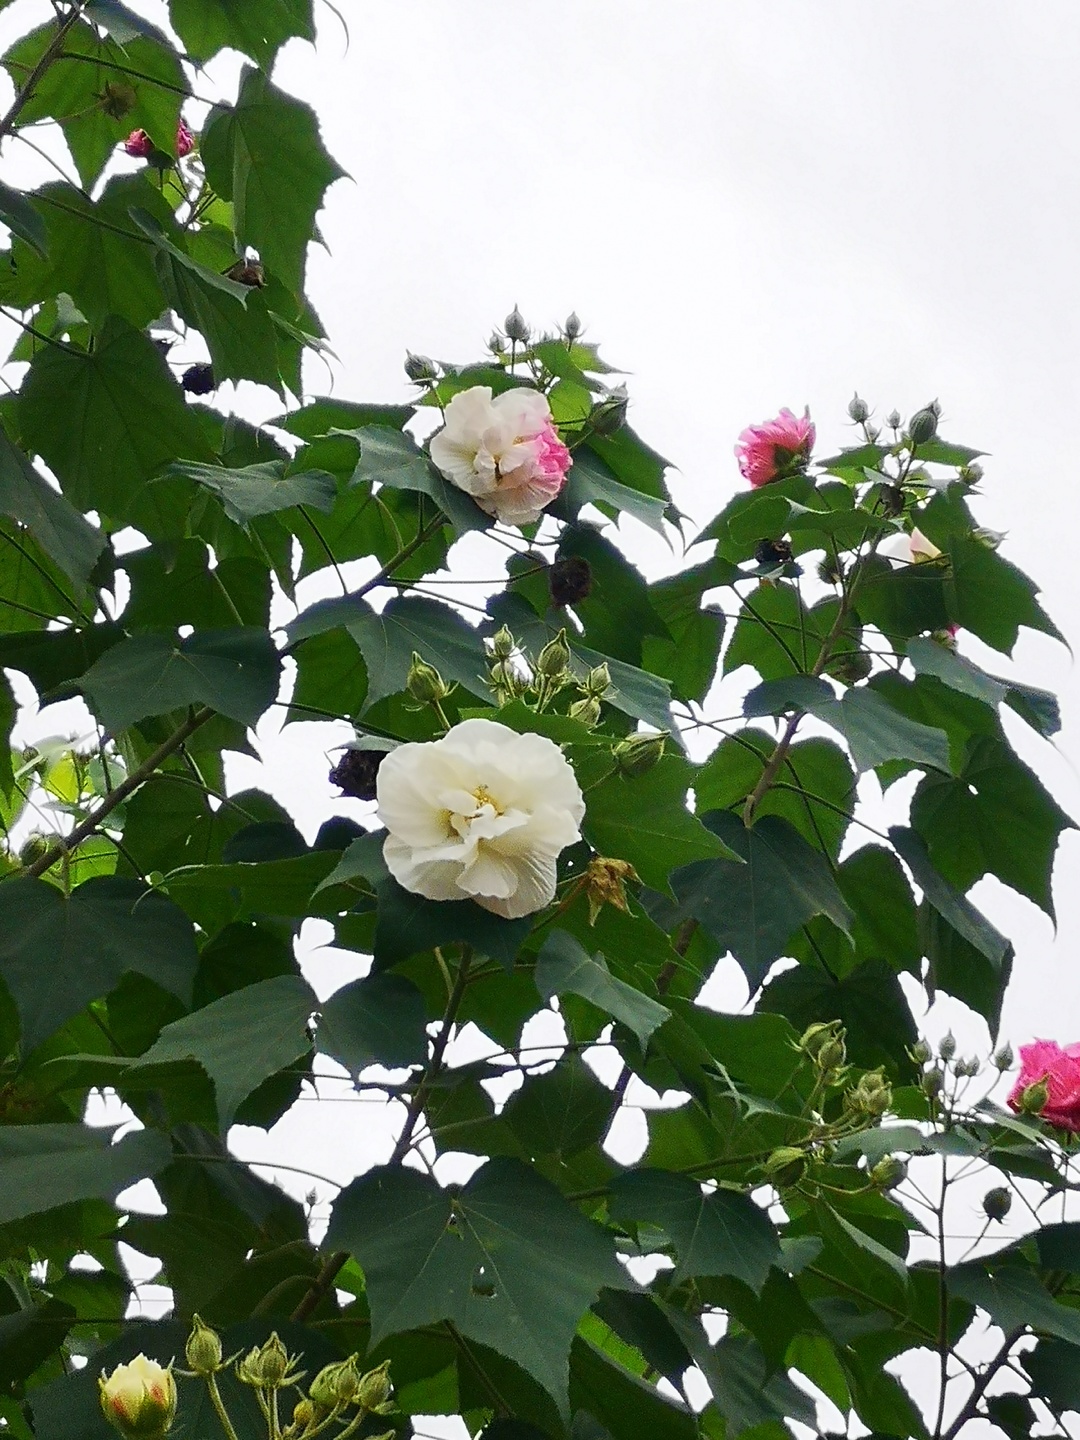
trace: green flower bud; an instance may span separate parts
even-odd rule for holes
[[[202,1377],[213,1375],[222,1368],[222,1343],[219,1335],[204,1323],[196,1313],[193,1317],[192,1328],[186,1343],[185,1353],[188,1366],[195,1375]]]
[[[40,859],[48,852],[50,845],[46,836],[35,832],[29,836],[23,844],[19,852],[19,860],[22,865],[28,866]]]
[[[938,416],[932,407],[928,406],[913,415],[909,423],[909,435],[911,442],[915,445],[927,443],[936,437],[938,424]]]
[[[972,532],[972,538],[988,549],[996,551],[1000,546],[1006,537],[1006,532],[997,531],[986,527],[977,527]]]
[[[862,650],[841,652],[827,664],[827,673],[847,685],[853,685],[866,678],[870,674],[872,666],[871,654]]]
[[[358,1355],[353,1355],[344,1361],[332,1363],[324,1368],[316,1375],[309,1388],[309,1398],[323,1410],[341,1409],[357,1403],[362,1384],[361,1376],[357,1365]]]
[[[839,1021],[812,1023],[804,1032],[796,1044],[796,1048],[816,1060],[827,1043],[838,1038],[842,1029]]]
[[[857,424],[865,423],[869,416],[869,408],[866,402],[856,392],[847,407],[847,412],[851,420]]]
[[[920,1087],[925,1095],[932,1100],[941,1093],[944,1081],[944,1074],[936,1065],[924,1074],[920,1083]]]
[[[527,687],[527,681],[509,660],[497,660],[492,665],[490,671],[491,682],[500,697],[500,703],[516,698],[523,694]]]
[[[983,467],[976,462],[960,467],[958,477],[963,484],[970,486],[974,486],[982,479],[985,473]]]
[[[932,1053],[930,1047],[925,1041],[920,1039],[908,1052],[909,1056],[915,1064],[920,1066],[924,1065],[931,1059]]]
[[[837,1036],[823,1045],[817,1054],[817,1065],[823,1075],[830,1074],[840,1071],[846,1064],[846,1045],[842,1030]]]
[[[880,436],[880,427],[867,425],[865,432],[869,443],[876,443]]]
[[[992,1056],[994,1066],[1001,1072],[1009,1070],[1014,1062],[1014,1053],[1010,1043],[1006,1042]]]
[[[586,695],[601,700],[611,688],[611,678],[609,668],[605,662],[590,669],[583,684],[582,688]]]
[[[897,410],[893,409],[885,418],[885,425],[894,431],[899,429],[901,422],[901,416]]]
[[[449,690],[438,671],[432,666],[426,663],[417,652],[413,652],[411,665],[406,679],[406,689],[411,697],[420,704],[433,704],[441,701],[449,694]]]
[[[494,356],[501,357],[505,352],[505,338],[499,331],[493,331],[488,341],[488,349]]]
[[[955,1056],[957,1048],[957,1042],[950,1029],[940,1041],[938,1047],[938,1053],[941,1059],[948,1062]]]
[[[908,1173],[908,1167],[906,1162],[896,1156],[885,1156],[870,1169],[869,1176],[871,1184],[876,1188],[883,1190],[891,1189],[903,1182]]]
[[[1019,1108],[1021,1113],[1033,1116],[1039,1115],[1048,1103],[1049,1095],[1048,1082],[1045,1078],[1026,1087],[1019,1097]]]
[[[781,1146],[774,1150],[765,1163],[763,1168],[766,1179],[778,1188],[785,1188],[796,1184],[806,1172],[807,1158],[803,1150],[790,1146]]]
[[[564,324],[564,333],[568,341],[572,342],[578,338],[582,332],[582,324],[576,312],[571,312]]]
[[[516,640],[505,624],[491,637],[491,653],[496,660],[507,660],[512,656],[516,648]]]
[[[291,1421],[284,1434],[289,1437],[299,1437],[303,1435],[318,1422],[321,1417],[320,1409],[308,1398],[302,1398],[294,1408]]]
[[[987,1219],[1000,1222],[1006,1218],[1012,1206],[1012,1192],[1005,1187],[994,1187],[986,1192],[983,1198],[983,1209]]]
[[[359,1387],[358,1402],[361,1408],[367,1411],[379,1411],[388,1401],[391,1391],[391,1384],[388,1373],[390,1361],[386,1360],[378,1367],[368,1372],[362,1377]]]
[[[530,336],[530,330],[516,304],[514,308],[504,321],[504,329],[508,338],[516,343],[527,343]]]
[[[566,674],[570,659],[570,651],[566,641],[566,630],[560,630],[559,634],[542,648],[536,659],[535,666],[537,674],[547,679],[562,679]]]
[[[243,1383],[257,1388],[278,1389],[291,1382],[295,1377],[289,1375],[293,1362],[275,1330],[263,1346],[253,1348],[236,1366],[237,1378]]]
[[[625,385],[620,385],[610,390],[605,398],[593,406],[589,416],[589,422],[594,432],[603,435],[609,436],[616,433],[625,424],[629,400]]]
[[[845,1104],[854,1112],[871,1117],[880,1117],[888,1110],[892,1102],[892,1090],[881,1069],[863,1074],[855,1086],[845,1094]]]
[[[601,715],[601,705],[599,700],[591,696],[586,697],[572,703],[568,712],[569,718],[576,720],[591,729],[599,722]]]
[[[429,382],[437,379],[437,370],[433,361],[428,357],[407,352],[407,356],[404,366],[405,372],[408,378],[417,383]]]
[[[979,1060],[975,1057],[958,1059],[954,1065],[954,1073],[959,1077],[974,1077],[978,1075],[981,1068]]]
[[[640,732],[618,742],[611,753],[619,772],[629,778],[638,778],[654,768],[664,753],[667,732]]]

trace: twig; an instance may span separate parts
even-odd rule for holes
[[[55,36],[29,74],[5,115],[0,120],[0,138],[11,133],[22,111],[33,97],[35,87],[59,55],[68,34],[82,16],[85,0],[80,0],[60,25]]]

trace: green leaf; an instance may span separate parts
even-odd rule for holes
[[[687,789],[693,782],[694,768],[680,756],[667,754],[643,775],[631,778],[617,772],[587,791],[584,834],[601,854],[629,860],[645,883],[660,891],[666,889],[672,868],[732,853],[687,807]]]
[[[41,879],[11,878],[0,885],[0,974],[20,1014],[24,1054],[28,1053],[92,1001],[108,994],[128,972],[140,973],[189,1004],[197,957],[191,923],[171,901],[132,880],[101,876],[78,886],[69,898]]]
[[[720,859],[694,864],[672,879],[681,914],[695,917],[706,931],[741,963],[753,990],[759,985],[774,961],[784,954],[793,934],[815,915],[824,915],[847,935],[854,919],[822,854],[810,847],[790,824],[779,817],[763,816],[748,830],[738,816],[718,810],[705,817],[708,827],[743,860],[742,864]]]
[[[603,460],[623,485],[668,502],[670,498],[664,476],[671,463],[653,449],[630,426],[624,425],[611,436],[592,433],[586,441],[586,447]]]
[[[360,648],[367,666],[369,684],[366,709],[389,695],[403,691],[414,651],[439,670],[445,680],[456,682],[477,696],[484,696],[486,663],[481,637],[456,611],[438,601],[409,596],[393,598],[379,614],[361,598],[347,597],[315,603],[287,628],[291,642],[322,633],[342,624]]]
[[[575,451],[573,464],[567,475],[565,487],[559,498],[559,504],[575,517],[580,509],[588,503],[596,504],[606,513],[625,511],[659,533],[663,535],[663,519],[668,502],[661,496],[653,496],[620,483],[614,472],[602,458],[587,446]]]
[[[262,1082],[306,1054],[311,1047],[307,1024],[318,1003],[310,987],[297,975],[281,975],[238,990],[166,1026],[153,1046],[134,1064],[134,1070],[192,1060],[203,1069],[213,1082],[222,1132],[230,1125],[238,1107]]]
[[[889,837],[898,853],[910,870],[915,882],[923,892],[927,903],[973,947],[998,967],[1003,966],[1011,945],[964,896],[956,892],[933,866],[923,841],[917,833],[904,827],[890,827]]]
[[[245,0],[169,0],[170,20],[192,59],[200,64],[228,47],[248,56],[268,71],[279,47],[294,36],[314,42],[315,34],[311,0],[261,0],[256,6]]]
[[[276,513],[300,505],[309,505],[323,512],[330,512],[338,493],[334,476],[325,471],[315,470],[286,474],[284,461],[271,461],[233,469],[216,466],[177,462],[166,473],[181,475],[198,483],[219,496],[229,518],[238,524],[245,525],[258,516]]]
[[[1021,571],[999,553],[973,539],[952,535],[947,546],[953,564],[949,587],[954,621],[999,651],[1011,654],[1022,625],[1063,640],[1060,632],[1037,602],[1038,587]]]
[[[336,713],[349,718],[360,717],[367,694],[367,669],[360,650],[350,635],[343,631],[330,631],[303,641],[292,653],[298,669],[291,707],[287,714],[287,721],[301,721],[320,718],[307,712],[304,707]]]
[[[366,1066],[374,1064],[395,1068],[423,1063],[427,1056],[426,1007],[421,993],[411,981],[395,975],[376,973],[347,984],[322,1005],[316,1045],[355,1075]]]
[[[917,673],[933,675],[947,685],[988,705],[997,707],[1008,691],[1008,683],[995,679],[971,661],[948,646],[926,637],[914,637],[908,642],[907,653]]]
[[[26,456],[13,445],[4,430],[0,427],[0,511],[27,528],[45,552],[76,585],[86,582],[105,544],[104,536],[86,521],[64,497],[56,492],[35,469]]]
[[[19,416],[23,441],[43,458],[58,478],[66,496],[81,510],[100,510],[115,518],[128,516],[142,486],[165,464],[181,457],[209,461],[212,457],[193,411],[187,408],[162,356],[148,338],[120,319],[109,318],[92,353],[84,354],[48,346],[35,358],[20,393]]]
[[[129,630],[158,628],[174,631],[181,623],[208,629],[229,628],[239,616],[244,625],[265,626],[269,617],[271,586],[269,570],[256,559],[245,557],[224,559],[212,569],[207,545],[201,540],[187,539],[150,546],[125,557],[123,565],[131,580],[131,595],[122,619]]]
[[[952,1267],[947,1273],[948,1290],[986,1311],[994,1322],[1007,1332],[1028,1327],[1069,1342],[1080,1346],[1080,1312],[1055,1300],[1036,1275],[1029,1270],[1013,1264],[998,1265],[991,1272],[977,1261]]]
[[[730,674],[743,665],[751,665],[764,681],[808,672],[814,664],[835,617],[836,601],[828,600],[808,612],[793,585],[781,583],[760,586],[746,597],[723,660],[723,674]]]
[[[537,957],[535,979],[537,990],[545,1002],[554,996],[568,994],[580,996],[631,1030],[644,1048],[650,1036],[671,1015],[667,1007],[610,974],[603,956],[599,953],[591,957],[578,940],[562,929],[554,929],[545,939]]]
[[[411,956],[454,941],[464,942],[510,970],[520,947],[529,932],[531,921],[527,918],[512,921],[493,914],[470,900],[440,902],[406,891],[388,876],[377,885],[378,909],[374,945],[376,963],[382,968],[397,964]]]
[[[321,396],[311,401],[295,411],[280,416],[267,423],[309,442],[341,430],[348,432],[378,425],[400,430],[415,413],[414,407],[357,403]]]
[[[852,940],[859,959],[881,959],[897,972],[918,972],[921,957],[915,903],[906,875],[893,853],[882,846],[867,845],[848,857],[840,867],[837,878],[842,892],[853,913]]]
[[[233,202],[237,245],[255,247],[267,268],[295,293],[302,289],[307,249],[326,188],[344,173],[322,146],[315,114],[310,107],[277,89],[261,71],[245,68],[235,108],[218,107],[213,110],[202,133],[201,154],[209,182],[220,196]]]
[[[860,773],[891,760],[899,759],[945,771],[950,769],[950,752],[948,738],[944,731],[921,724],[897,712],[879,692],[862,687],[847,689],[840,700],[822,703],[813,707],[814,713],[839,731],[848,743],[856,768]]]
[[[354,481],[365,481],[426,495],[449,517],[459,535],[469,530],[490,528],[492,521],[468,495],[445,480],[409,435],[382,423],[348,431],[361,443],[361,454],[355,470]]]
[[[783,1015],[799,1030],[817,1022],[841,1021],[846,1028],[849,1053],[853,1062],[868,1069],[883,1064],[895,1075],[909,1075],[911,1065],[906,1052],[919,1038],[902,988],[894,971],[882,960],[875,958],[857,966],[838,981],[815,966],[801,965],[783,972],[767,985],[757,1000],[760,1011]]]
[[[37,252],[39,256],[44,257],[47,249],[47,237],[44,221],[24,193],[0,182],[0,219],[9,229],[13,235],[21,239]]]
[[[701,1433],[695,1416],[683,1403],[664,1394],[653,1384],[632,1373],[603,1351],[579,1335],[572,1344],[570,1371],[570,1404],[576,1415],[572,1433],[574,1440],[695,1440]]]
[[[963,892],[985,874],[991,873],[1033,901],[1053,919],[1054,911],[1051,884],[1054,857],[1060,833],[1074,824],[1031,771],[1002,740],[983,738],[972,743],[962,772],[954,779],[938,776],[925,776],[912,801],[911,823],[927,844],[931,862],[946,880]]]
[[[953,620],[946,603],[946,582],[944,569],[941,563],[908,564],[895,568],[882,556],[875,556],[859,565],[852,582],[858,581],[855,591],[855,608],[862,622],[874,625],[891,639],[902,639],[922,633],[945,630]]]
[[[127,1134],[115,1144],[110,1144],[113,1131],[79,1124],[6,1125],[0,1131],[0,1224],[84,1199],[111,1199],[139,1179],[155,1174],[172,1160],[172,1151],[166,1136],[157,1131],[145,1130]]]
[[[245,725],[253,726],[276,696],[281,662],[266,630],[248,628],[197,632],[178,642],[158,633],[138,635],[109,649],[79,681],[107,729],[114,734],[147,716],[161,714],[189,705],[203,704]]]
[[[493,1158],[463,1188],[442,1189],[433,1179],[405,1169],[375,1169],[346,1188],[335,1202],[327,1243],[350,1251],[364,1269],[372,1318],[372,1344],[378,1344],[387,1336],[450,1319],[463,1334],[511,1358],[538,1381],[566,1414],[569,1348],[581,1317],[603,1287],[634,1288],[618,1265],[611,1240],[569,1205],[554,1187],[518,1161]]]
[[[1067,1340],[1040,1338],[1034,1349],[1025,1351],[1020,1360],[1031,1379],[1034,1392],[1045,1400],[1057,1413],[1066,1410],[1074,1411],[1080,1408],[1080,1371],[1076,1365],[1077,1353],[1075,1346]]]
[[[1013,953],[1011,945],[1000,960],[988,957],[962,935],[928,903],[924,902],[918,912],[920,947],[928,960],[928,972],[924,982],[931,998],[939,989],[958,999],[985,1018],[993,1037],[998,1034],[1004,997],[1012,972]]]
[[[707,1194],[700,1183],[688,1177],[660,1170],[643,1169],[620,1174],[611,1189],[611,1214],[618,1221],[644,1221],[662,1228],[671,1238],[679,1261],[672,1280],[676,1285],[689,1277],[731,1275],[759,1293],[773,1265],[783,1264],[777,1233],[764,1211],[746,1195],[720,1187]]]
[[[550,1156],[560,1163],[597,1144],[603,1137],[610,1123],[613,1105],[612,1095],[576,1054],[564,1057],[552,1070],[540,1075],[526,1075],[523,1086],[512,1095],[503,1112],[503,1119],[527,1156],[533,1158]]]
[[[727,583],[732,568],[722,561],[714,560],[655,583],[649,587],[648,597],[653,609],[666,626],[671,638],[645,636],[643,640],[643,660],[647,667],[669,679],[678,698],[703,702],[713,682],[725,627],[724,613],[718,607],[702,605],[703,591]]]

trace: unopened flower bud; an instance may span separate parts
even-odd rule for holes
[[[923,1076],[919,1086],[928,1098],[933,1099],[939,1095],[942,1089],[944,1081],[944,1075],[940,1068],[936,1066],[927,1071]]]
[[[572,555],[556,559],[550,569],[548,577],[552,603],[559,607],[576,604],[589,596],[592,586],[591,566],[584,557]]]
[[[433,361],[429,357],[407,351],[404,369],[407,377],[415,383],[423,383],[437,379],[437,371]]]
[[[869,1178],[872,1185],[881,1190],[891,1189],[903,1182],[908,1173],[908,1167],[906,1162],[896,1156],[885,1156],[870,1169]]]
[[[938,1053],[941,1059],[948,1062],[955,1056],[957,1049],[957,1042],[950,1029],[938,1044]]]
[[[185,1354],[188,1366],[197,1376],[204,1377],[214,1374],[222,1368],[222,1343],[219,1335],[195,1314],[193,1317],[192,1328],[186,1343]]]
[[[845,1094],[845,1104],[856,1113],[872,1117],[880,1117],[888,1110],[892,1102],[892,1089],[881,1071],[877,1070],[863,1075],[855,1086]]]
[[[491,353],[496,356],[502,356],[505,352],[505,338],[499,331],[493,331],[488,341],[488,348]]]
[[[578,338],[582,332],[582,324],[576,312],[571,312],[564,324],[564,333],[567,339],[572,342]]]
[[[615,745],[612,752],[613,758],[620,773],[629,778],[638,778],[654,768],[664,753],[667,732],[642,732],[630,736]]]
[[[625,385],[620,385],[610,390],[605,398],[592,407],[589,417],[589,422],[594,432],[604,436],[614,435],[625,424],[629,401]]]
[[[495,660],[490,667],[490,678],[500,703],[505,703],[510,700],[520,697],[527,690],[528,683],[525,677],[518,671],[510,660]]]
[[[127,1440],[161,1440],[170,1430],[176,1413],[177,1397],[175,1381],[171,1370],[139,1353],[132,1361],[118,1366],[107,1376],[103,1374],[99,1379],[99,1400],[104,1417]]]
[[[502,625],[491,639],[491,653],[496,660],[508,660],[513,654],[516,648],[516,640],[506,625]]]
[[[842,1031],[835,1037],[824,1044],[818,1052],[816,1064],[823,1075],[832,1074],[841,1070],[846,1065],[846,1047]]]
[[[916,412],[911,418],[909,424],[909,435],[911,442],[915,445],[924,444],[934,439],[937,433],[938,417],[933,408],[929,406]]]
[[[584,889],[589,903],[590,925],[594,923],[604,905],[609,904],[624,912],[628,911],[625,889],[626,883],[639,881],[639,877],[633,866],[627,861],[609,857],[595,857],[588,866],[584,878]]]
[[[847,685],[855,685],[870,674],[872,667],[872,659],[869,652],[861,650],[853,650],[839,653],[828,664],[826,668],[829,675]]]
[[[138,98],[135,88],[123,80],[113,80],[105,81],[102,92],[97,96],[102,110],[113,120],[121,120],[135,108]],[[146,132],[134,132],[141,135]]]
[[[332,1363],[319,1372],[309,1386],[309,1397],[314,1404],[324,1410],[342,1409],[357,1403],[363,1382],[357,1365],[358,1356],[353,1355],[344,1361]]]
[[[975,1057],[957,1059],[954,1065],[954,1071],[957,1076],[971,1078],[978,1075],[981,1067],[979,1060]]]
[[[932,1058],[932,1052],[930,1047],[925,1040],[920,1039],[910,1049],[908,1053],[913,1062],[917,1065],[921,1066],[926,1064]]]
[[[847,407],[847,412],[851,420],[857,424],[865,423],[869,416],[869,406],[856,392]]]
[[[517,343],[527,343],[530,336],[530,330],[518,308],[515,304],[514,310],[504,320],[504,330],[509,339]]]
[[[188,367],[183,373],[180,381],[181,387],[186,393],[201,396],[212,392],[216,387],[216,381],[213,368],[210,364],[200,363]]]
[[[885,424],[891,429],[898,430],[901,423],[901,416],[897,410],[893,409],[885,418]]]
[[[1049,1087],[1048,1082],[1045,1078],[1025,1087],[1019,1098],[1019,1108],[1021,1113],[1034,1116],[1039,1115],[1048,1103],[1049,1095]]]
[[[570,659],[570,651],[566,641],[565,630],[560,630],[559,634],[542,648],[536,658],[535,669],[537,673],[547,679],[559,679],[566,675]]]
[[[1000,1222],[1006,1218],[1012,1206],[1012,1193],[1007,1187],[999,1186],[988,1190],[983,1198],[983,1209],[987,1219]]]
[[[1006,532],[994,530],[987,527],[977,527],[972,532],[972,538],[990,550],[997,550],[1006,537]]]
[[[302,1398],[294,1408],[289,1430],[293,1436],[301,1436],[320,1419],[320,1411],[310,1398]]]
[[[599,722],[601,715],[601,705],[599,700],[592,696],[587,696],[570,704],[568,712],[569,718],[575,720],[591,729]]]
[[[263,266],[259,261],[248,258],[242,258],[236,262],[225,272],[227,277],[235,282],[250,288],[263,288],[265,284],[265,274]]]
[[[390,1396],[391,1386],[388,1372],[390,1363],[388,1359],[378,1367],[366,1373],[359,1383],[358,1404],[364,1411],[377,1411],[384,1407]]]
[[[876,443],[880,436],[880,428],[875,426],[867,425],[865,431],[867,439],[870,443]]]
[[[587,695],[601,700],[611,688],[611,677],[609,668],[606,662],[602,663],[590,669],[581,687]]]
[[[812,1023],[803,1033],[794,1047],[816,1061],[826,1044],[838,1038],[842,1028],[838,1021]]]
[[[284,1345],[275,1330],[262,1347],[255,1347],[242,1358],[236,1368],[237,1378],[243,1383],[257,1388],[277,1389],[289,1382],[287,1378],[291,1367],[291,1360]]]
[[[32,865],[46,854],[51,846],[48,840],[43,834],[35,833],[29,836],[23,844],[19,852],[20,863],[24,866]]]
[[[413,652],[411,664],[406,679],[406,690],[412,698],[420,704],[432,704],[440,702],[448,696],[449,690],[437,669],[425,662],[417,652]]]
[[[795,1185],[805,1173],[807,1164],[805,1153],[800,1149],[790,1146],[781,1146],[774,1150],[767,1159],[763,1167],[766,1179],[779,1189]]]
[[[1014,1053],[1011,1045],[1007,1041],[992,1056],[994,1066],[1001,1072],[1009,1070],[1014,1062]]]
[[[984,471],[982,466],[976,462],[960,467],[958,477],[961,482],[969,486],[973,486],[984,477]]]

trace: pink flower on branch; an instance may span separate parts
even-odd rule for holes
[[[131,132],[123,144],[124,151],[133,158],[149,159],[156,153],[157,147],[148,133],[141,128]],[[176,135],[176,153],[179,158],[184,158],[194,150],[196,142],[194,134],[184,120],[180,119]]]
[[[1020,1074],[1007,1099],[1008,1105],[1015,1111],[1035,1112],[1059,1129],[1080,1133],[1080,1044],[1074,1043],[1063,1048],[1055,1041],[1037,1040],[1020,1048],[1021,1068]],[[1045,1086],[1046,1098],[1042,1105],[1033,1106],[1033,1101],[1042,1098],[1037,1090],[1033,1096],[1027,1093],[1035,1086]]]
[[[735,450],[741,474],[755,488],[800,472],[804,469],[816,438],[816,430],[807,410],[801,418],[785,407],[775,419],[744,429]]]

